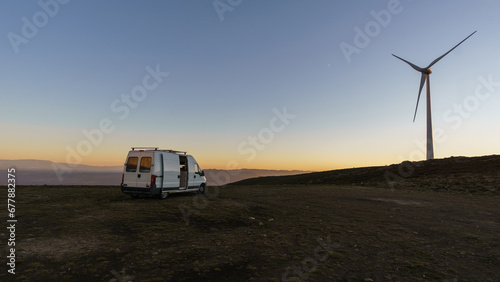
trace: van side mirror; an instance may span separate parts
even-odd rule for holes
[[[205,176],[205,175],[204,171],[201,171],[200,174],[200,176]]]

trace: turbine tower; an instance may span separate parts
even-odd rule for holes
[[[475,31],[447,52],[430,63],[427,67],[423,68],[419,67],[414,64],[399,57],[393,54],[392,55],[397,58],[407,63],[414,69],[422,73],[421,78],[420,87],[417,100],[416,107],[414,115],[413,121],[414,123],[417,111],[420,97],[423,86],[427,81],[426,89],[427,115],[427,160],[434,159],[433,143],[432,128],[431,107],[430,86],[430,75],[432,72],[430,68],[449,53],[470,37],[477,31]]]

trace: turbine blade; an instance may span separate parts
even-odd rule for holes
[[[397,56],[393,54],[391,54],[395,57],[405,62],[411,66],[411,67],[420,72],[422,72],[424,69],[421,68],[408,61]]]
[[[418,108],[419,101],[421,93],[422,90],[426,80],[426,74],[424,73],[422,73],[421,78],[420,87],[418,96],[417,100],[416,107],[414,115],[413,122],[415,121],[416,116]]]
[[[432,66],[444,57],[453,50],[466,40],[470,37],[475,33],[478,31],[475,31],[467,37],[451,49],[447,52],[433,61],[434,62],[431,62],[427,68],[430,68]]]

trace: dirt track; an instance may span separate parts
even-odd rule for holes
[[[209,197],[194,194],[174,195],[163,201],[151,198],[134,199],[120,193],[119,187],[19,187],[16,194],[18,222],[16,280],[48,280],[64,279],[74,281],[109,280],[158,281],[194,281],[201,278],[216,281],[237,281],[244,280],[267,281],[299,280],[320,281],[342,280],[391,281],[426,280],[457,280],[500,281],[500,198],[495,196],[348,187],[324,186],[229,186],[209,189]],[[5,270],[0,276],[2,281],[12,278]],[[7,234],[1,234],[4,243]]]

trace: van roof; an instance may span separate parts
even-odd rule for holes
[[[131,147],[132,151],[138,150],[139,151],[160,151],[174,153],[178,154],[182,154],[186,155],[188,153],[184,151],[179,151],[168,149],[159,149],[159,147]]]

